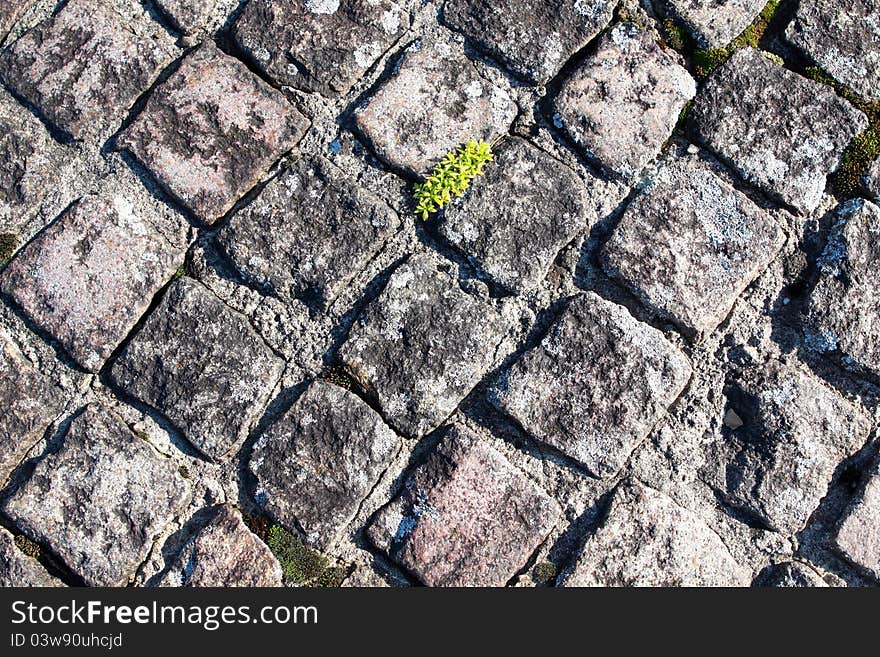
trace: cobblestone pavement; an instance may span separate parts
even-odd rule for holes
[[[880,4],[875,0],[620,0],[437,0],[3,0],[0,19],[0,583],[7,585],[575,586],[594,585],[862,586],[880,584],[880,207]],[[447,153],[472,138],[492,141],[496,157],[465,195],[426,222],[414,216],[413,185]]]

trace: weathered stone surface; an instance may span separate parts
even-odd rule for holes
[[[844,556],[874,578],[880,581],[880,474],[874,472],[868,481],[860,497],[848,510],[839,526],[834,540],[837,548]]]
[[[224,54],[207,41],[190,53],[175,72],[153,91],[144,109],[119,138],[119,144],[132,152],[153,174],[164,187],[203,222],[211,224],[227,212],[237,200],[256,184],[274,162],[297,144],[309,123],[283,96],[251,72],[240,62]]]
[[[526,564],[531,554],[545,538],[561,515],[559,505],[487,442],[460,425],[453,425],[447,431],[435,451],[408,479],[400,496],[383,509],[368,529],[369,538],[393,560],[430,586],[502,586]]]
[[[324,158],[318,157],[299,162],[267,185],[254,202],[234,215],[229,223],[220,233],[219,242],[239,270],[256,284],[267,287],[284,299],[298,298],[326,307],[369,262],[400,225],[399,217],[384,201],[356,183]]]
[[[707,446],[705,469],[709,483],[715,487],[731,506],[745,511],[772,530],[794,535],[804,527],[826,493],[838,465],[865,444],[870,425],[865,415],[816,377],[798,366],[772,361],[762,367],[747,371],[741,378],[730,382],[725,392],[733,409],[744,424],[720,440]]]
[[[14,537],[4,528],[0,526],[0,587],[60,587],[64,585],[61,581],[50,575],[36,559],[26,555],[16,547]]]
[[[142,93],[146,91],[172,57],[174,50],[172,38],[141,12],[136,23],[121,15],[106,1],[71,0],[58,13],[27,32],[0,54],[0,77],[10,90],[36,107],[51,126],[75,139],[101,139],[117,128],[125,113]]]
[[[816,571],[804,564],[797,562],[787,562],[774,565],[764,572],[756,583],[760,586],[786,588],[797,588],[828,587],[828,585]]]
[[[4,0],[2,11],[0,14],[0,41],[5,38],[16,22],[30,5],[33,4],[33,0]]]
[[[712,330],[727,317],[737,298],[766,267],[784,243],[784,234],[775,219],[713,173],[694,158],[676,159],[664,165],[651,183],[628,207],[604,250],[603,264],[608,274],[619,279],[661,317],[673,320],[690,335],[698,335]]]
[[[146,556],[158,534],[186,504],[190,493],[189,484],[179,473],[176,465],[130,431],[120,419],[101,407],[92,405],[72,421],[60,450],[45,457],[37,466],[30,478],[4,505],[4,512],[28,535],[46,545],[89,585],[106,586],[123,586]]]
[[[516,419],[533,437],[577,460],[598,477],[610,476],[620,470],[632,452],[685,387],[690,377],[691,367],[686,357],[664,338],[659,331],[635,320],[625,308],[604,300],[592,292],[575,297],[541,343],[527,352],[498,381],[491,397],[492,403]]]
[[[880,159],[877,159],[869,168],[864,178],[863,183],[866,189],[866,190],[875,201],[880,201]]]
[[[786,29],[786,38],[825,71],[864,97],[880,101],[880,7],[875,0],[856,0],[844,3],[839,0],[801,0],[795,18]]]
[[[115,383],[127,393],[161,411],[178,427],[195,447],[212,460],[228,459],[230,450],[242,442],[263,408],[282,373],[284,364],[255,332],[244,316],[230,309],[199,283],[184,276],[174,284],[113,365],[111,375]]]
[[[556,114],[554,119],[588,155],[616,174],[626,179],[633,179],[659,151],[672,132],[682,109],[696,94],[695,81],[671,53],[660,48],[654,34],[632,23],[621,23],[603,36],[595,52],[564,83],[555,101]]]
[[[522,139],[512,138],[503,145],[484,175],[477,178],[465,198],[450,205],[446,210],[439,230],[444,237],[466,254],[483,273],[508,290],[520,293],[535,287],[544,277],[560,249],[574,238],[575,234],[600,218],[590,204],[585,185],[571,169]]]
[[[58,182],[57,172],[61,149],[56,145],[40,122],[9,96],[4,90],[0,89],[0,232],[15,231],[36,210],[46,195]]]
[[[256,443],[249,467],[257,480],[257,498],[274,518],[286,526],[302,529],[308,542],[321,549],[328,547],[339,532],[354,518],[363,499],[367,496],[400,448],[401,440],[382,420],[380,416],[351,392],[329,383],[318,381],[312,383],[290,409]]]
[[[64,406],[64,399],[61,391],[31,365],[5,336],[0,333],[0,431],[0,486],[5,482]]]
[[[867,118],[826,86],[801,77],[750,48],[736,50],[727,63],[717,70],[702,89],[689,115],[691,128],[697,140],[723,157],[748,181],[769,194],[803,212],[811,211],[818,206],[826,185],[826,177],[838,166],[842,153],[853,137],[867,127]]]
[[[587,541],[582,553],[570,575],[564,580],[565,586],[749,586],[750,572],[735,561],[721,539],[699,515],[678,505],[669,496],[629,479],[619,486],[612,497],[606,520]]]
[[[164,586],[201,587],[280,587],[282,582],[281,566],[266,544],[250,531],[243,521],[239,511],[227,504],[216,509],[213,517],[183,549],[160,584]]]
[[[739,35],[755,20],[766,4],[766,0],[660,0],[659,4],[667,14],[675,17],[685,26],[701,47],[708,48],[718,48],[726,45]]]
[[[159,9],[171,19],[175,27],[185,34],[191,34],[205,26],[212,11],[217,5],[217,0],[155,0]]]
[[[237,44],[256,66],[277,83],[330,96],[347,93],[371,66],[397,41],[410,26],[410,10],[416,3],[412,0],[255,0],[248,5],[235,25],[233,35]]]
[[[0,290],[9,297],[41,328],[56,339],[85,370],[97,371],[126,336],[149,306],[155,293],[169,280],[182,258],[182,253],[174,247],[123,197],[88,196],[78,201],[17,255],[0,276]]]
[[[507,91],[494,85],[480,75],[473,63],[465,56],[462,45],[457,42],[421,40],[409,47],[403,55],[396,72],[356,114],[357,126],[371,144],[377,155],[392,166],[416,177],[426,174],[449,152],[471,139],[493,140],[496,136],[506,133],[517,113],[516,106]]]
[[[497,347],[508,328],[502,316],[486,301],[482,301],[461,290],[443,267],[450,267],[425,253],[412,257],[395,271],[380,297],[369,304],[352,328],[339,353],[340,359],[357,379],[377,398],[387,421],[403,433],[412,436],[420,436],[432,430],[450,415],[485,373]]]
[[[599,33],[612,19],[618,0],[581,0],[573,2],[561,2],[554,0],[541,0],[530,2],[496,3],[479,0],[451,0],[444,5],[443,20],[449,27],[463,33],[482,50],[506,64],[515,73],[532,84],[543,84],[556,75],[565,63]]]
[[[844,203],[838,210],[838,222],[832,231],[823,254],[818,261],[819,279],[811,295],[807,310],[808,345],[821,351],[840,350],[851,362],[880,378],[880,302],[877,292],[880,281],[880,208],[868,201],[857,199]]]

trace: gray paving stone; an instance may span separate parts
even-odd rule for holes
[[[211,14],[217,5],[217,0],[154,0],[156,4],[163,13],[171,19],[175,27],[185,34],[193,34],[206,25]]]
[[[877,159],[869,168],[864,178],[863,183],[864,186],[869,195],[876,201],[880,201],[880,159]]]
[[[312,383],[288,411],[256,443],[249,466],[257,481],[257,499],[273,517],[287,527],[297,528],[303,532],[308,543],[324,550],[354,518],[359,508],[399,450],[402,440],[385,425],[380,416],[351,392],[329,383],[317,381]]]
[[[163,586],[186,587],[280,587],[282,583],[281,566],[266,544],[250,531],[243,521],[239,511],[228,505],[223,505],[214,510],[213,517],[185,546],[159,585]]]
[[[701,90],[688,116],[695,138],[727,160],[746,180],[765,192],[802,212],[814,210],[819,204],[826,186],[826,177],[837,168],[843,152],[854,136],[868,127],[867,118],[828,87],[799,76],[750,48],[736,50],[727,63],[717,70]]]
[[[190,495],[189,483],[178,473],[178,466],[135,435],[114,414],[93,404],[72,421],[59,451],[44,457],[25,484],[4,503],[4,511],[26,534],[46,545],[90,586],[124,586],[147,555],[155,539],[187,502]]]
[[[673,320],[690,336],[700,335],[713,330],[728,316],[737,298],[763,271],[782,247],[785,237],[776,220],[694,158],[676,158],[663,166],[651,183],[626,209],[621,220],[604,249],[603,264],[609,275],[617,278],[661,317]]]
[[[875,376],[880,378],[880,304],[876,292],[880,283],[880,208],[868,201],[858,199],[844,203],[837,209],[838,220],[830,235],[825,249],[818,261],[819,279],[811,294],[806,313],[808,346],[820,351],[837,351],[843,354],[848,364],[861,368]]]
[[[26,555],[16,546],[14,537],[4,528],[0,526],[0,587],[60,587],[64,585],[61,581],[50,575],[36,559]]]
[[[386,421],[406,435],[420,436],[432,430],[448,417],[484,375],[508,327],[504,318],[485,300],[481,300],[463,291],[447,272],[450,266],[427,254],[413,256],[395,271],[381,295],[369,304],[352,328],[338,356],[352,374],[377,398]]]
[[[708,482],[715,487],[730,505],[749,514],[772,530],[793,535],[804,527],[826,493],[838,464],[864,446],[871,425],[863,413],[816,377],[799,366],[772,361],[767,364],[746,372],[741,378],[731,381],[725,393],[730,401],[730,406],[743,421],[743,425],[732,431],[730,436],[707,446],[705,470]]]
[[[347,93],[373,65],[410,27],[410,12],[417,3],[411,0],[255,0],[248,5],[234,26],[233,36],[238,46],[256,66],[277,83],[330,96]]]
[[[759,583],[759,586],[783,588],[824,588],[829,586],[816,571],[804,564],[796,562],[787,562],[772,566],[769,571],[763,574]]]
[[[356,124],[378,156],[390,165],[414,177],[425,175],[447,154],[471,139],[483,139],[490,142],[507,131],[518,111],[507,90],[496,86],[480,75],[476,67],[464,54],[463,46],[458,41],[430,41],[426,39],[418,41],[407,49],[393,76],[356,112]]]
[[[399,497],[382,510],[368,529],[370,539],[393,560],[429,586],[502,586],[524,567],[533,551],[541,544],[562,514],[559,505],[485,440],[459,424],[448,428],[436,450],[408,478]]]
[[[839,0],[802,0],[799,4],[795,17],[786,30],[786,38],[826,72],[864,97],[874,100],[880,100],[880,7],[875,0],[856,0],[844,3]]]
[[[11,91],[37,108],[45,120],[54,128],[76,139],[98,140],[106,137],[119,126],[125,113],[149,87],[174,56],[173,39],[140,11],[134,23],[106,1],[71,0],[58,13],[28,31],[0,54],[0,78]]]
[[[588,539],[580,557],[564,582],[566,586],[616,586],[620,587],[669,586],[710,586],[737,587],[748,586],[751,578],[748,570],[736,562],[719,536],[709,527],[701,516],[678,505],[666,495],[628,479],[615,490],[604,522]]]
[[[111,367],[111,376],[116,385],[128,394],[162,412],[200,452],[213,461],[230,459],[232,450],[242,442],[261,413],[283,370],[284,364],[255,332],[244,316],[230,309],[199,283],[185,277],[175,282]]]
[[[691,367],[686,357],[657,330],[634,319],[625,308],[604,300],[592,292],[575,297],[540,344],[527,351],[498,381],[490,398],[499,409],[510,414],[534,438],[555,448],[579,462],[597,477],[610,477],[622,468],[629,456],[684,389],[691,375]]]
[[[202,221],[210,225],[225,214],[237,200],[253,187],[279,158],[298,143],[309,123],[281,94],[248,70],[241,62],[224,54],[208,41],[188,55],[177,70],[153,91],[143,110],[119,137],[119,145],[129,150],[156,178],[159,183]]]
[[[849,560],[875,579],[880,581],[880,475],[875,471],[868,480],[860,496],[848,509],[838,527],[834,540],[837,549]]]
[[[658,152],[670,136],[686,103],[696,95],[696,83],[673,53],[660,48],[655,34],[633,23],[620,23],[602,37],[594,53],[567,78],[554,102],[555,110],[554,123],[564,129],[585,154],[624,179],[633,179]]]
[[[324,158],[318,157],[300,161],[267,185],[250,205],[235,214],[219,236],[219,242],[239,270],[254,283],[267,287],[286,300],[297,298],[326,307],[373,258],[400,225],[399,217],[384,201],[361,186]]]
[[[2,13],[0,13],[0,41],[4,38],[29,6],[33,4],[33,0],[4,0],[4,5]]]
[[[659,0],[659,4],[667,15],[676,17],[687,29],[702,48],[717,48],[725,46],[742,33],[758,16],[766,4],[766,0]]]
[[[612,19],[618,0],[580,0],[573,2],[560,2],[552,0],[539,0],[530,2],[496,3],[477,0],[451,0],[444,5],[442,20],[446,25],[461,32],[485,52],[501,61],[520,77],[533,84],[544,84],[558,73],[565,63],[592,40]]]
[[[0,333],[0,417],[0,486],[7,480],[12,471],[19,465],[27,453],[42,436],[50,424],[63,408],[65,401],[64,394],[26,360],[18,349],[7,337]]]
[[[182,259],[182,252],[171,244],[127,198],[120,196],[86,196],[73,205],[16,256],[0,276],[0,290],[17,304],[36,325],[56,339],[82,368],[96,372],[127,335],[147,309],[158,290],[169,280]]]
[[[517,293],[526,292],[541,282],[559,251],[581,231],[599,219],[586,186],[571,169],[522,139],[514,137],[509,139],[498,150],[485,175],[477,178],[464,198],[451,204],[446,210],[439,231],[445,238],[468,256],[481,272],[503,287]],[[610,194],[597,179],[591,191],[598,194]]]

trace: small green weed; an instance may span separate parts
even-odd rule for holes
[[[281,564],[285,578],[301,586],[334,588],[340,586],[346,575],[345,568],[330,565],[326,557],[308,548],[296,537],[280,525],[274,524],[269,527],[266,539],[267,544]]]
[[[415,213],[426,221],[431,214],[440,210],[455,198],[461,197],[468,188],[475,177],[484,173],[484,166],[493,159],[492,146],[483,140],[471,140],[464,146],[449,154],[438,164],[434,168],[431,174],[424,183],[418,184],[414,188]]]

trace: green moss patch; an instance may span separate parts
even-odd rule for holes
[[[332,566],[327,558],[305,546],[303,542],[280,525],[274,524],[267,529],[266,542],[281,564],[285,578],[301,586],[334,588],[340,586],[347,573],[346,569],[338,566]]]
[[[11,258],[18,246],[18,235],[11,233],[0,233],[0,265],[5,264]]]

